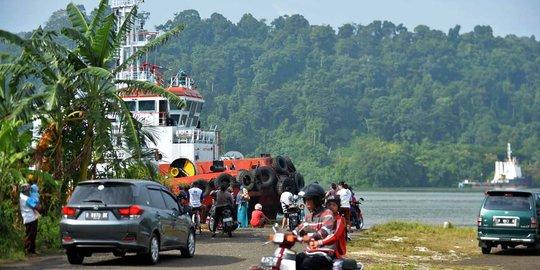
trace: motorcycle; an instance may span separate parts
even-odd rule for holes
[[[232,232],[236,229],[236,225],[234,223],[231,210],[227,208],[223,208],[221,218],[218,222],[217,220],[218,223],[216,227],[216,230],[221,230],[223,234],[224,233],[227,233],[229,237],[232,237]],[[215,207],[213,205],[211,211],[212,214],[207,217],[207,223],[209,230],[213,232],[212,230],[214,222],[216,222],[214,219],[213,211],[215,211]]]
[[[358,206],[363,203],[361,202],[364,201],[364,198],[360,197],[358,201],[357,200],[354,206],[356,213],[358,221],[359,229],[363,229],[364,225],[364,222],[362,212],[360,207]]]
[[[290,232],[282,233],[277,233],[278,224],[274,224],[273,229],[274,233],[270,237],[270,241],[265,243],[266,244],[272,242],[278,246],[275,251],[273,256],[266,256],[261,258],[260,266],[251,266],[249,270],[296,270],[296,252],[292,248],[296,242],[301,242],[302,239]],[[353,259],[343,259],[342,270],[364,270],[363,264],[362,264]]]
[[[298,205],[297,204],[293,204],[287,207],[288,216],[289,228],[289,230],[292,231],[300,224],[300,210]]]

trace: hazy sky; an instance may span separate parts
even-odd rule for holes
[[[411,32],[417,25],[421,24],[446,32],[457,24],[461,25],[461,33],[470,31],[477,25],[489,25],[494,29],[494,34],[503,36],[510,34],[540,37],[540,0],[324,0],[278,0],[272,1],[257,0],[145,0],[140,9],[151,12],[150,20],[148,25],[151,30],[154,25],[165,23],[168,19],[172,19],[175,13],[188,9],[194,9],[198,11],[203,19],[208,17],[215,12],[221,14],[236,24],[244,13],[250,13],[257,19],[266,19],[268,24],[274,19],[282,15],[302,14],[311,24],[319,25],[324,24],[332,26],[336,29],[346,23],[355,23],[365,25],[375,20],[387,20],[397,24],[403,23]],[[16,32],[29,31],[40,25],[44,25],[48,18],[54,11],[65,8],[70,1],[64,0],[0,0],[0,29]],[[75,3],[84,5],[88,12],[97,6],[99,0],[74,0]]]

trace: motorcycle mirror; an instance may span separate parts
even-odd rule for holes
[[[275,234],[276,232],[277,234],[277,228],[279,227],[278,223],[274,223],[272,227],[272,228]]]
[[[364,198],[360,197],[360,200],[363,201],[364,201]]]

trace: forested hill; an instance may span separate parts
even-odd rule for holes
[[[204,108],[203,127],[217,125],[221,128],[225,150],[238,150],[249,156],[268,153],[290,156],[307,181],[334,182],[341,180],[349,181],[354,187],[425,186],[451,187],[464,178],[481,179],[493,178],[494,161],[505,158],[507,141],[512,144],[513,152],[521,162],[523,172],[540,181],[540,43],[533,37],[495,37],[490,26],[476,26],[472,32],[461,33],[458,25],[446,33],[421,25],[411,29],[385,21],[374,21],[368,25],[346,24],[335,30],[329,26],[312,25],[301,15],[279,17],[269,23],[246,14],[236,24],[216,12],[205,20],[194,10],[179,11],[173,19],[156,28],[166,30],[178,24],[185,24],[185,31],[150,56],[153,62],[171,69],[168,76],[182,68],[192,74],[207,101]]]

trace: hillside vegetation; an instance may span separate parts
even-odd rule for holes
[[[346,180],[355,187],[451,187],[464,178],[485,179],[493,177],[494,161],[505,158],[507,141],[512,143],[513,153],[521,162],[524,173],[540,180],[540,44],[534,37],[494,36],[490,26],[476,26],[472,32],[461,33],[459,25],[444,32],[420,25],[412,29],[386,21],[374,21],[368,25],[346,24],[335,30],[329,26],[312,25],[301,15],[279,17],[269,23],[246,14],[236,24],[216,12],[206,19],[202,19],[196,10],[184,10],[162,25],[156,26],[160,30],[169,30],[181,24],[185,26],[184,31],[150,54],[149,61],[169,68],[166,75],[175,75],[181,68],[192,74],[206,99],[202,122],[203,127],[218,126],[222,131],[223,149],[238,150],[249,156],[270,153],[290,156],[309,182],[314,181],[325,183]],[[57,11],[44,28],[58,29],[64,20]]]

